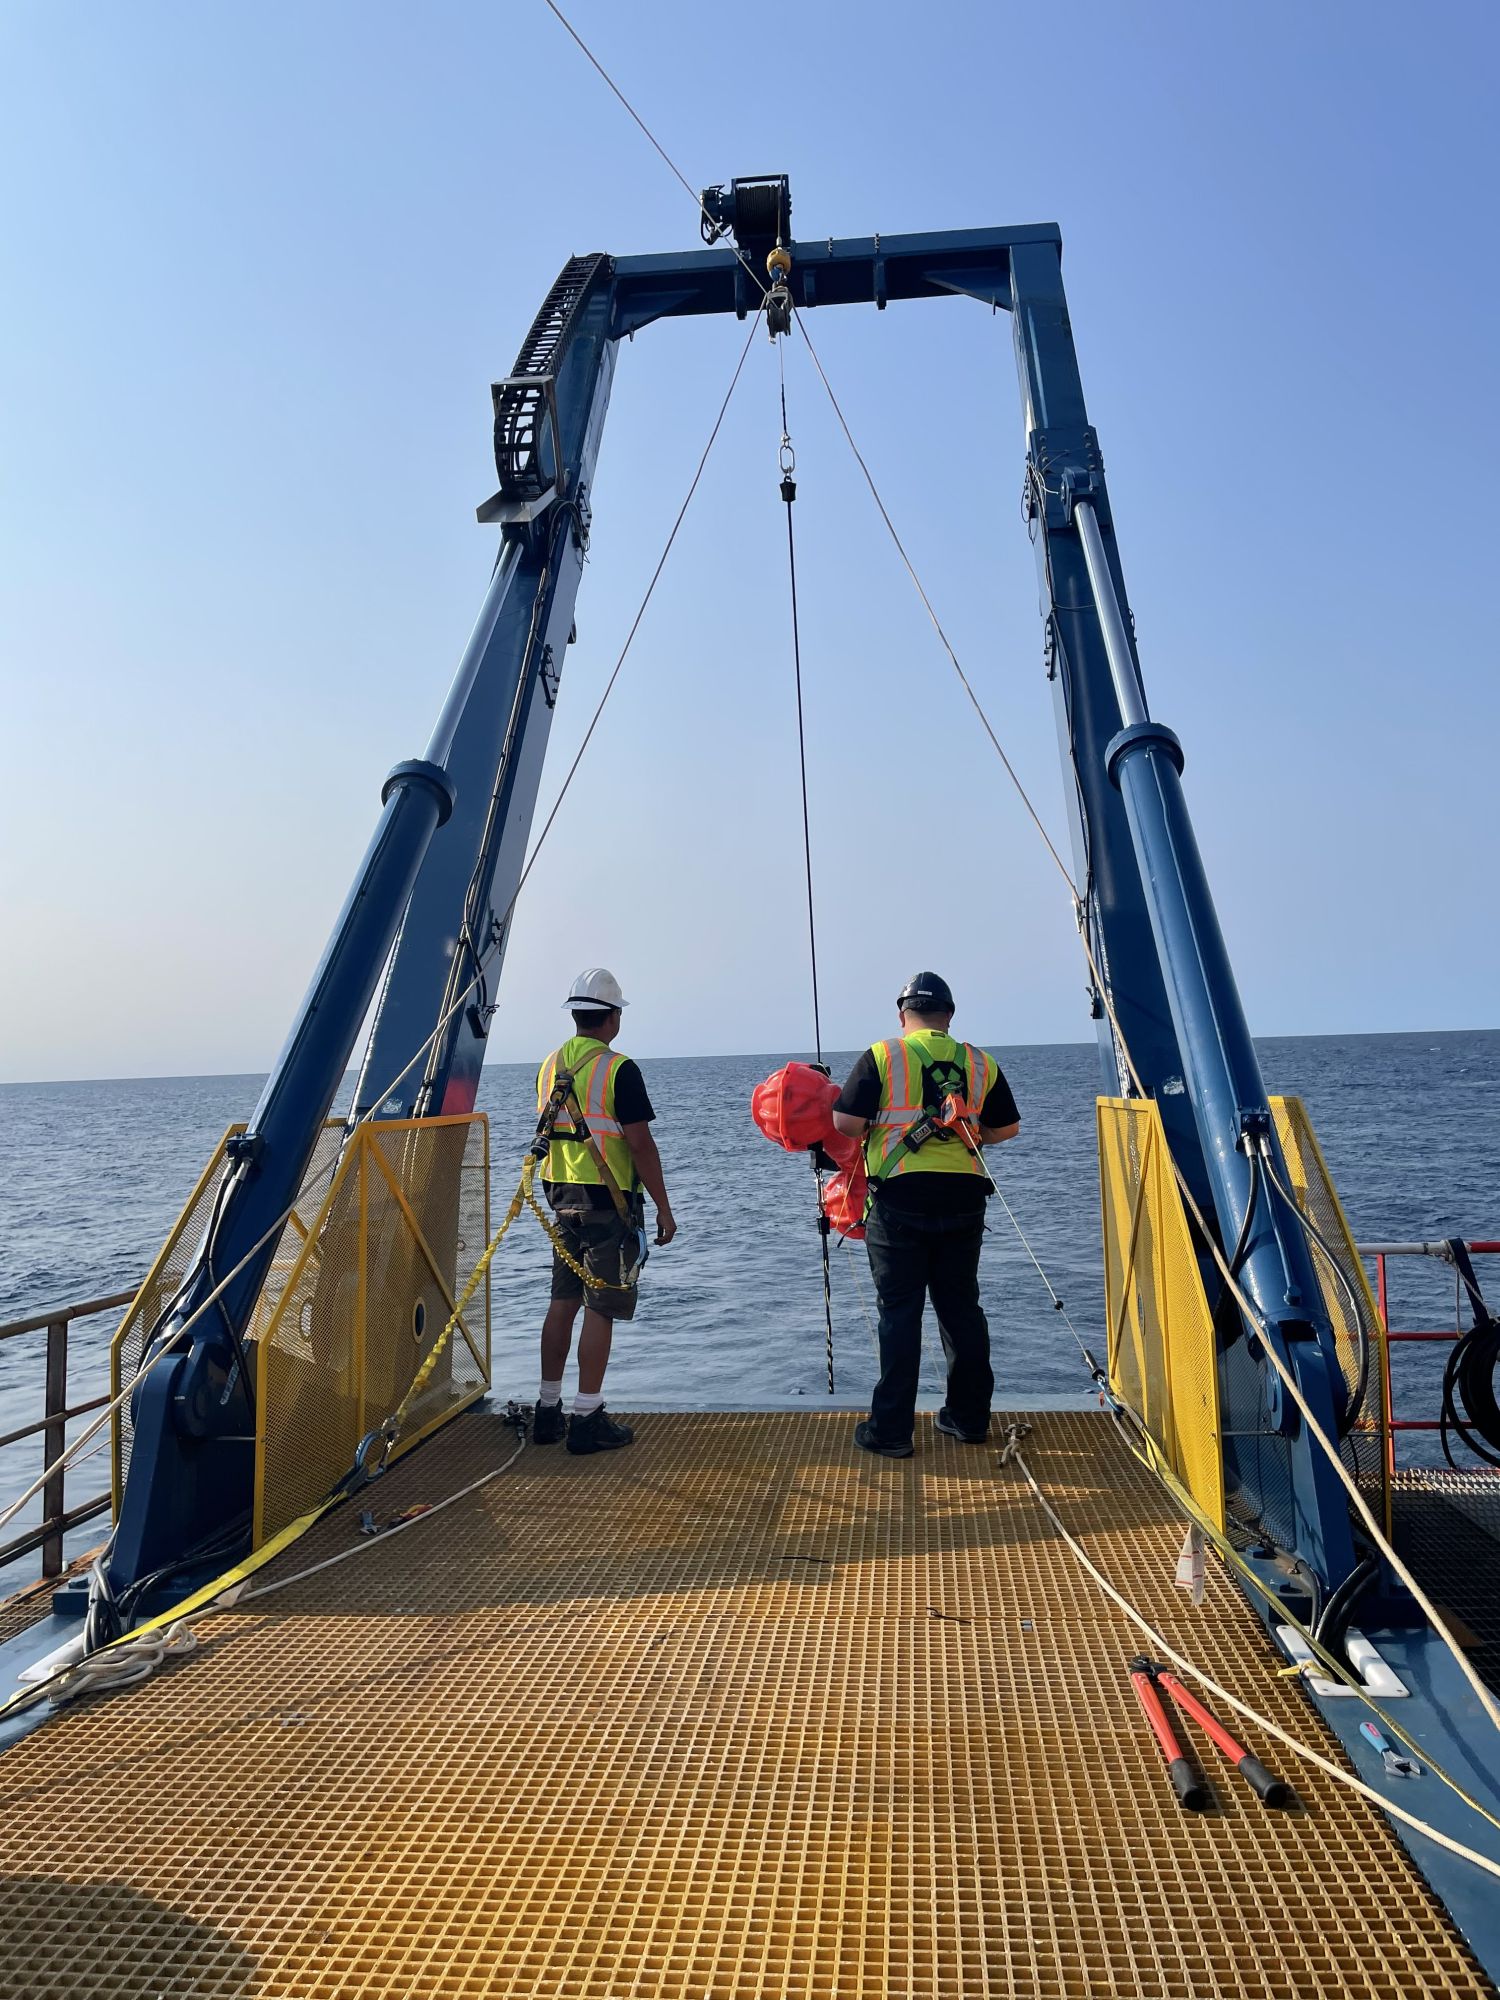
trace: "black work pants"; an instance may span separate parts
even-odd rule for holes
[[[979,1301],[978,1266],[984,1231],[984,1214],[912,1217],[884,1206],[877,1195],[867,1224],[866,1245],[878,1301],[881,1375],[871,1399],[871,1424],[881,1443],[905,1444],[912,1439],[921,1354],[921,1327],[925,1298],[930,1294],[948,1366],[946,1407],[963,1430],[982,1433],[988,1423],[993,1386],[988,1325]]]

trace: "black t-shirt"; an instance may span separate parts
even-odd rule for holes
[[[981,1211],[991,1191],[982,1176],[927,1172],[898,1175],[879,1184],[876,1197],[884,1204],[914,1212],[954,1214]],[[832,1108],[846,1115],[873,1121],[881,1108],[881,1081],[873,1050],[867,1049],[858,1059]],[[993,1130],[1019,1121],[1019,1113],[1009,1085],[997,1064],[997,1076],[980,1109],[980,1123]]]
[[[655,1115],[641,1072],[633,1059],[626,1058],[621,1061],[614,1078],[614,1116],[621,1126],[653,1122]],[[543,1182],[552,1207],[584,1207],[613,1209],[613,1198],[604,1186],[595,1184]]]

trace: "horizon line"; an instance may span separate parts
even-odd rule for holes
[[[12,1079],[0,1078],[0,1088],[41,1088],[127,1082],[200,1082],[269,1077],[270,1068],[198,1072],[147,1071],[123,1075]],[[1447,1036],[1500,1033],[1500,1028],[1475,1026],[1458,1028],[1276,1032],[1252,1035],[1252,1041],[1301,1040],[1369,1040],[1422,1035]],[[755,1056],[786,1061],[801,1059],[780,1050],[714,1051],[689,1056],[644,1052],[637,1059],[643,1062],[747,1060]],[[1022,1050],[1093,1047],[1096,1043],[1090,1038],[1011,1043],[978,1039],[981,1047],[1006,1050]],[[531,1058],[497,1059],[490,1067],[531,1067]],[[831,1054],[858,1054],[858,1049],[827,1051]],[[343,1072],[346,1079],[357,1072],[353,1064]]]

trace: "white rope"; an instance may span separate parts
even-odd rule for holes
[[[89,1694],[111,1692],[147,1680],[167,1659],[182,1657],[196,1650],[199,1642],[188,1620],[179,1620],[164,1628],[122,1642],[91,1655],[63,1671],[49,1690],[48,1700],[54,1710]]]
[[[410,1528],[416,1527],[489,1483],[515,1463],[527,1446],[524,1437],[510,1457],[489,1472],[442,1500],[372,1536],[365,1536],[353,1546],[290,1576],[247,1590],[239,1585],[215,1601],[208,1609],[218,1612],[268,1596],[350,1559]]]
[[[85,1658],[51,1656],[28,1671],[38,1677],[4,1706],[22,1709],[45,1693],[54,1709],[88,1694],[110,1692],[145,1681],[166,1659],[183,1656],[200,1645],[191,1627],[199,1620],[228,1612],[236,1606],[274,1593],[344,1561],[437,1514],[491,1482],[516,1462],[526,1447],[524,1436],[510,1456],[495,1468],[443,1500],[294,1575],[251,1589],[237,1583],[193,1612],[191,1619],[179,1619],[167,1626],[122,1639]],[[83,1644],[80,1637],[63,1650],[71,1656]]]
[[[1500,1863],[1414,1816],[1386,1796],[1298,1739],[1224,1688],[1172,1646],[1104,1576],[1052,1507],[1016,1441],[1009,1445],[1000,1462],[1017,1464],[1037,1501],[1076,1558],[1118,1610],[1150,1640],[1153,1648],[1227,1706],[1299,1757],[1420,1834],[1500,1880]]]

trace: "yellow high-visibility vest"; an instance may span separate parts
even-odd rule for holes
[[[950,1093],[961,1096],[972,1112],[971,1122],[977,1125],[983,1105],[1000,1072],[998,1064],[988,1054],[939,1031],[920,1029],[899,1038],[876,1043],[872,1049],[881,1084],[881,1102],[865,1141],[866,1168],[871,1184],[911,1172],[985,1175],[985,1169],[969,1143],[957,1130],[938,1131],[916,1150],[904,1144],[904,1134]]]
[[[560,1068],[574,1075],[574,1097],[590,1134],[599,1146],[618,1187],[628,1195],[640,1185],[631,1153],[616,1116],[615,1083],[625,1057],[591,1036],[573,1035],[540,1067],[537,1086],[538,1118],[546,1109]],[[586,1142],[571,1136],[571,1107],[566,1104],[555,1126],[542,1177],[549,1182],[603,1186],[603,1178]]]

